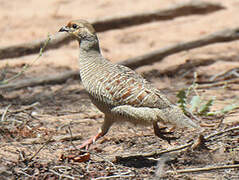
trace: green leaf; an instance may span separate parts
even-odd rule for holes
[[[184,113],[186,113],[186,94],[185,90],[181,90],[177,93],[176,97],[178,98],[177,104],[178,103],[180,108],[181,108]]]
[[[190,102],[190,111],[193,112],[200,108],[201,101],[200,96],[193,96]]]
[[[232,105],[228,105],[224,107],[221,111],[221,113],[223,113],[224,114],[229,112],[239,107],[239,104],[230,104]]]
[[[208,115],[206,114],[210,111],[210,107],[213,105],[214,99],[215,98],[211,99],[205,104],[201,107],[198,113],[201,115]]]

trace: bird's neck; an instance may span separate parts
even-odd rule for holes
[[[79,41],[80,51],[82,51],[86,53],[88,52],[95,51],[99,53],[100,53],[99,42],[97,37],[95,35],[94,37],[92,36],[90,37],[86,37],[83,39],[82,39]]]
[[[80,43],[79,41],[80,48],[79,57],[79,61],[80,67],[86,66],[91,67],[93,68],[92,64],[99,65],[103,63],[104,64],[106,60],[102,57],[99,46],[99,43],[97,38],[92,38],[94,39],[82,39]]]
[[[81,79],[83,84],[86,88],[89,88],[90,87],[89,83],[93,83],[98,75],[101,69],[103,72],[103,68],[106,64],[110,63],[102,57],[99,46],[98,40],[96,39],[98,41],[91,41],[81,40],[80,44],[79,59],[79,63]]]

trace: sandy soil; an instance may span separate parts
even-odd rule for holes
[[[39,86],[11,92],[2,92],[0,106],[1,114],[10,106],[0,126],[0,177],[6,179],[29,179],[33,178],[46,179],[74,178],[88,179],[106,176],[118,175],[123,179],[151,179],[155,177],[163,176],[163,171],[169,170],[231,164],[239,164],[238,131],[213,140],[207,143],[209,150],[194,151],[190,149],[164,156],[150,158],[141,156],[137,157],[124,158],[125,154],[146,153],[158,149],[166,149],[186,143],[190,139],[197,137],[197,132],[177,130],[174,135],[182,137],[170,145],[153,135],[152,127],[134,127],[128,124],[122,125],[115,125],[106,136],[93,145],[90,152],[91,158],[87,161],[80,163],[68,159],[73,152],[68,149],[73,147],[72,142],[62,139],[62,136],[79,135],[79,140],[73,142],[77,146],[95,133],[103,121],[103,115],[90,102],[87,95],[79,81],[75,80],[69,80],[64,84]],[[165,1],[151,0],[131,0],[122,2],[118,0],[100,0],[96,1],[76,0],[69,1],[65,0],[40,1],[26,0],[0,0],[0,32],[1,36],[0,46],[8,46],[44,38],[49,34],[54,34],[70,20],[79,18],[91,21],[107,17],[159,9],[168,7],[185,1],[169,0]],[[107,31],[98,34],[103,55],[112,61],[117,62],[177,43],[192,40],[211,33],[227,28],[238,27],[239,0],[211,0],[210,2],[220,2],[227,8],[207,15],[195,15],[177,18],[167,21],[158,21],[128,28]],[[155,70],[160,72],[170,67],[183,63],[187,60],[206,59],[210,58],[218,61],[210,65],[198,67],[189,72],[187,76],[179,75],[172,77],[159,77],[151,75],[146,77],[157,87],[166,93],[171,100],[176,102],[176,95],[178,91],[191,85],[193,81],[193,72],[197,72],[200,81],[204,81],[217,74],[239,67],[238,55],[239,51],[239,41],[230,42],[210,45],[205,47],[183,52],[167,57],[159,63],[138,68],[137,72],[146,74],[150,71]],[[70,69],[75,70],[79,68],[77,63],[78,51],[78,45],[75,41],[58,49],[47,51],[19,80],[27,78],[37,77],[65,71]],[[237,83],[213,88],[208,88],[197,91],[206,99],[216,98],[211,110],[216,110],[239,101],[239,87]],[[164,175],[165,179],[238,179],[239,170],[234,169],[195,173]],[[239,124],[239,112],[237,108],[231,114],[226,114],[220,127],[221,117],[200,117],[203,123],[212,125],[205,130],[205,135]],[[30,55],[17,58],[0,60],[0,71],[7,70],[7,76],[11,76],[19,71],[25,63],[30,63],[38,55]],[[50,138],[58,137],[60,140],[46,144],[34,159],[28,160]],[[32,107],[28,106],[38,102]]]

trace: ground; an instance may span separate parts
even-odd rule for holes
[[[182,174],[178,173],[164,173],[170,170],[226,165],[239,163],[239,147],[238,130],[229,132],[213,138],[206,142],[206,148],[194,149],[190,148],[161,155],[150,156],[139,155],[133,156],[133,154],[148,153],[157,150],[167,150],[187,143],[196,139],[200,135],[196,131],[177,129],[174,135],[180,138],[170,144],[154,136],[152,127],[135,127],[130,124],[114,125],[106,136],[93,145],[88,153],[74,150],[75,146],[79,145],[88,138],[94,135],[102,123],[103,115],[91,103],[79,80],[70,78],[66,83],[57,85],[48,85],[26,88],[9,92],[1,91],[0,100],[1,119],[0,134],[0,179],[74,179],[81,179],[102,178],[106,176],[115,176],[122,179],[150,179],[154,178],[175,179],[239,179],[239,169],[226,169]],[[9,1],[0,0],[0,30],[1,36],[0,47],[8,46],[44,38],[49,34],[54,34],[70,20],[79,18],[91,21],[107,17],[166,8],[180,2],[175,0],[160,1],[156,0],[132,0],[123,2],[118,0],[112,1],[108,0],[88,1],[83,0],[73,1],[60,0],[46,1],[13,0]],[[105,57],[116,63],[120,61],[147,53],[170,45],[195,39],[214,32],[228,28],[238,27],[239,21],[238,17],[239,1],[231,0],[210,0],[225,5],[226,9],[205,15],[194,15],[166,21],[157,21],[127,28],[108,31],[98,34],[102,51]],[[162,61],[149,66],[140,67],[136,71],[142,74],[158,88],[162,90],[173,102],[177,101],[176,95],[179,90],[189,87],[193,82],[193,73],[197,72],[199,82],[207,81],[213,76],[239,66],[238,58],[239,48],[239,40],[225,43],[215,44],[175,54],[167,57]],[[77,70],[78,45],[75,41],[68,45],[44,53],[42,57],[17,80],[43,76],[50,76],[54,73],[61,73],[67,70]],[[206,99],[215,98],[212,110],[217,110],[233,103],[237,103],[239,98],[239,85],[235,83],[222,86],[199,89],[198,93]],[[238,115],[239,111],[236,109],[222,117],[199,117],[205,129],[203,136],[239,125]],[[217,62],[207,66],[196,67],[185,73],[170,77],[160,76],[153,72],[160,72],[170,67],[184,63],[188,60],[197,60],[199,59],[212,59]],[[36,58],[37,54],[10,59],[5,59],[0,61],[1,72],[5,71],[7,76],[10,77],[20,71],[24,64],[32,62]]]

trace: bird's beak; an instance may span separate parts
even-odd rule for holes
[[[60,32],[69,32],[70,28],[66,26],[62,27],[59,31]]]

